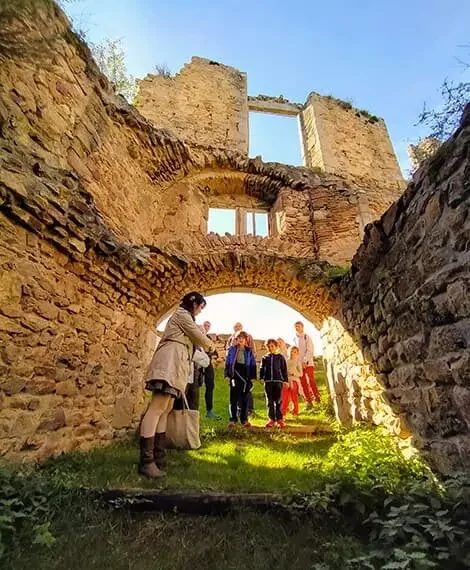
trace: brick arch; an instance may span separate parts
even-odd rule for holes
[[[198,290],[207,295],[226,292],[248,292],[274,298],[295,309],[320,328],[323,322],[332,312],[334,303],[327,284],[330,266],[324,262],[298,259],[268,252],[263,255],[244,254],[240,252],[234,253],[223,251],[219,253],[211,252],[209,257],[201,256],[185,259],[178,276],[170,289],[161,292],[155,303],[155,316],[157,321],[162,320],[178,302],[181,297],[190,290]]]

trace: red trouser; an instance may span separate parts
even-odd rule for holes
[[[310,403],[312,400],[312,393],[314,398],[318,403],[320,400],[320,394],[314,378],[314,366],[307,366],[303,368],[303,374],[301,378],[302,387],[306,401]]]
[[[293,414],[297,416],[299,412],[298,401],[298,396],[299,390],[297,382],[292,382],[290,386],[287,382],[283,384],[282,395],[282,402],[281,407],[282,415],[285,416],[287,412],[290,401],[292,401],[293,405]]]

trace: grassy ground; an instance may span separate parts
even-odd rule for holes
[[[281,520],[270,514],[240,513],[225,518],[172,515],[134,515],[101,509],[85,500],[71,499],[53,519],[50,530],[57,539],[50,549],[36,545],[27,545],[29,537],[23,537],[7,558],[3,567],[13,569],[27,568],[55,570],[110,569],[117,570],[242,569],[288,568],[292,570],[310,568],[322,562],[341,569],[343,561],[362,548],[357,539],[339,535],[331,528],[319,528],[311,523]],[[215,411],[223,417],[221,421],[208,420],[201,414],[202,448],[194,452],[170,451],[168,475],[164,481],[150,481],[136,474],[137,446],[135,441],[123,442],[85,453],[73,453],[47,463],[40,471],[70,488],[77,486],[126,487],[152,487],[189,490],[258,491],[287,493],[312,490],[316,478],[311,465],[320,462],[336,439],[334,435],[297,438],[275,430],[258,433],[244,428],[228,429],[228,389],[219,370],[216,377]],[[332,422],[326,413],[326,394],[319,374],[325,402],[310,413],[302,413],[296,424],[314,424],[328,428]],[[266,415],[263,388],[259,383],[255,389],[256,425],[265,425]],[[205,407],[201,390],[201,411]]]
[[[168,477],[161,481],[150,481],[137,475],[137,441],[127,441],[89,452],[68,454],[36,468],[0,470],[0,567],[10,570],[28,568],[40,570],[152,570],[270,569],[353,570],[391,568],[418,570],[441,567],[442,560],[454,561],[445,568],[464,569],[461,541],[468,527],[457,516],[459,503],[447,502],[438,513],[435,508],[443,499],[426,465],[420,460],[405,460],[395,442],[378,429],[360,427],[343,432],[336,430],[327,410],[325,388],[319,373],[319,381],[324,401],[311,412],[303,413],[295,422],[330,429],[331,434],[299,438],[279,430],[227,429],[228,388],[218,372],[214,410],[225,418],[219,422],[202,419],[202,448],[192,452],[170,451]],[[255,492],[272,492],[296,497],[290,507],[290,518],[273,513],[235,512],[226,517],[188,516],[177,514],[132,514],[124,510],[112,510],[94,502],[82,487],[140,487],[176,490]],[[256,425],[264,425],[266,416],[262,386],[258,384],[255,391]]]
[[[172,515],[132,516],[126,513],[115,513],[82,507],[80,512],[60,516],[53,524],[53,531],[57,538],[56,543],[49,549],[33,546],[16,550],[2,565],[3,570],[22,570],[28,568],[36,570],[213,570],[225,569],[242,570],[283,569],[296,570],[315,568],[314,564],[329,564],[328,568],[343,568],[345,559],[361,550],[360,541],[327,529],[319,529],[308,523],[286,523],[273,516],[248,513],[225,518]]]
[[[68,482],[89,486],[130,488],[134,487],[215,491],[276,492],[309,491],[314,487],[315,473],[308,466],[320,462],[336,439],[335,434],[301,437],[286,434],[279,430],[269,430],[258,432],[241,427],[227,429],[228,415],[228,387],[222,377],[222,370],[217,370],[214,410],[224,418],[218,421],[205,419],[205,412],[201,413],[202,423],[201,427],[203,446],[198,450],[186,452],[177,450],[170,450],[168,473],[166,479],[153,481],[136,475],[137,441],[121,442],[85,453],[72,453],[46,464],[45,469],[60,473]],[[331,429],[331,420],[326,413],[327,399],[321,370],[317,376],[323,395],[323,403],[318,405],[310,412],[304,412],[294,421],[288,420],[288,425],[315,425],[326,431]],[[252,424],[260,426],[267,422],[263,388],[258,382],[254,392],[256,415]],[[201,394],[201,410],[204,411],[203,388]]]

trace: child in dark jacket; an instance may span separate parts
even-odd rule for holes
[[[277,340],[269,339],[267,345],[269,353],[263,357],[261,364],[260,375],[260,380],[264,382],[265,386],[265,391],[268,409],[269,420],[265,427],[273,427],[277,424],[278,427],[284,427],[283,417],[281,409],[281,397],[283,384],[288,383],[287,363],[283,355],[279,353]]]
[[[236,345],[230,347],[226,358],[225,369],[225,378],[230,384],[230,421],[229,426],[235,426],[238,420],[238,412],[240,416],[240,422],[246,427],[251,427],[248,417],[248,404],[250,391],[257,376],[256,363],[252,350],[246,346],[248,334],[243,331],[241,331],[236,338]]]

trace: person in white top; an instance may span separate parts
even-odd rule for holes
[[[303,373],[301,379],[302,388],[306,402],[306,409],[312,409],[312,401],[314,398],[316,402],[320,402],[320,395],[314,376],[314,346],[311,337],[304,332],[304,324],[300,321],[295,323],[296,336],[294,342],[299,350],[299,361],[302,365]]]

